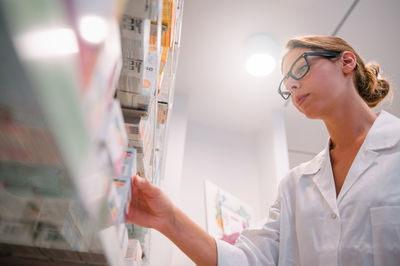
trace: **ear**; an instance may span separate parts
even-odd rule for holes
[[[342,69],[343,73],[347,74],[352,72],[355,68],[357,63],[356,61],[356,57],[353,52],[348,51],[344,51],[342,54]]]

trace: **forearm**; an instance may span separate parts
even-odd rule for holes
[[[159,230],[162,233],[167,237],[198,265],[203,266],[217,266],[217,249],[215,241],[212,237],[180,210],[176,208],[173,215],[170,220],[163,225]]]

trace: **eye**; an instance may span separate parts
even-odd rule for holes
[[[293,69],[293,74],[296,78],[300,78],[301,77],[306,73],[308,69],[308,65],[304,63],[304,64],[301,65]]]

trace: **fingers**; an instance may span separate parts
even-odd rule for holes
[[[145,178],[140,177],[136,175],[135,174],[134,179],[133,186],[138,188],[140,190],[148,190],[149,188],[148,189],[150,182]]]
[[[158,195],[159,193],[158,187],[154,186],[150,181],[145,178],[140,177],[136,175],[137,176],[134,176],[133,188],[135,188],[135,187],[144,193],[154,196]]]
[[[147,179],[138,176],[134,176],[132,184],[132,199],[129,207],[129,211],[127,217],[127,219],[129,222],[148,227],[151,222],[152,216],[152,208],[148,205],[152,200],[158,196],[157,189],[158,188],[153,185]]]
[[[147,180],[148,183],[148,180],[137,175],[135,175],[134,178],[134,182],[136,186],[142,187]]]

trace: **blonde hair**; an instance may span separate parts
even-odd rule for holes
[[[296,48],[308,48],[312,50],[323,51],[333,51],[338,52],[351,51],[356,57],[356,66],[354,70],[355,84],[359,94],[369,107],[374,107],[378,104],[388,95],[391,90],[390,83],[386,80],[381,78],[379,74],[380,69],[378,63],[373,63],[365,64],[363,60],[355,50],[344,40],[338,37],[330,36],[304,36],[302,37],[297,37],[289,40],[286,45],[288,52]]]

